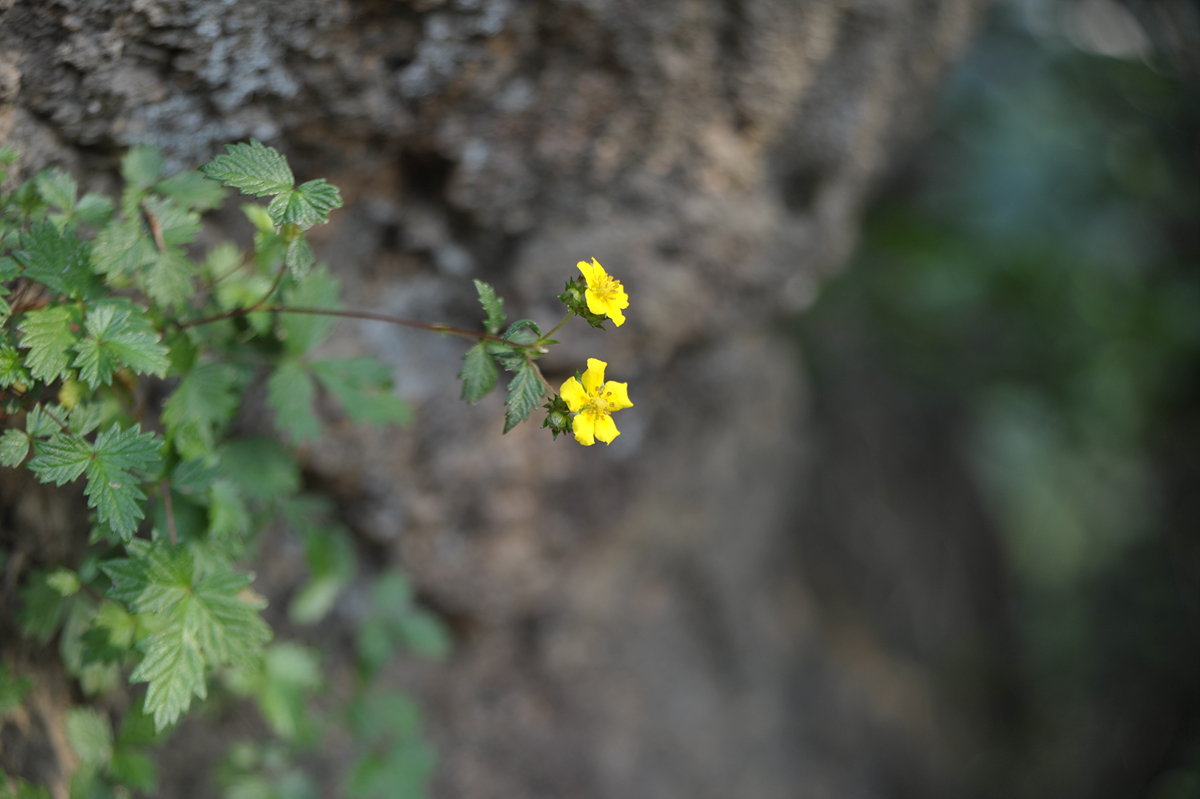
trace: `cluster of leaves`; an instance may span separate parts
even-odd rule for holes
[[[117,689],[124,678],[146,687],[115,732],[110,719],[85,706],[70,710],[66,731],[81,764],[72,787],[72,796],[106,796],[112,786],[150,791],[155,770],[143,751],[209,692],[214,673],[223,675],[225,689],[253,696],[274,731],[287,742],[312,741],[300,697],[324,683],[315,655],[293,644],[277,643],[259,613],[266,601],[251,590],[253,575],[237,567],[263,526],[276,520],[289,526],[304,543],[312,580],[294,599],[288,614],[297,624],[319,622],[354,576],[354,553],[346,535],[302,488],[296,458],[272,437],[236,435],[235,420],[248,388],[263,383],[279,437],[296,445],[319,437],[318,395],[325,393],[353,422],[404,423],[410,412],[391,392],[390,369],[372,359],[324,359],[313,356],[337,318],[320,313],[339,308],[338,284],[315,260],[305,232],[342,204],[337,188],[320,179],[298,185],[283,155],[253,140],[232,146],[200,170],[165,176],[166,163],[152,147],[134,147],[120,162],[125,188],[118,203],[98,194],[80,194],[75,180],[63,170],[47,170],[0,196],[0,465],[28,468],[40,481],[62,485],[82,479],[92,522],[87,553],[73,570],[60,563],[25,575],[19,621],[24,634],[46,644],[56,638],[65,669],[89,698]],[[396,637],[428,655],[444,654],[448,641],[440,627],[408,598],[379,619],[364,675],[376,673]],[[249,253],[226,241],[200,254],[195,244],[203,212],[223,203],[227,186],[270,202],[242,206],[256,233]],[[0,714],[19,703],[29,684],[0,671]],[[17,153],[0,147],[0,163],[11,166]],[[40,795],[38,789],[16,783],[19,797]]]

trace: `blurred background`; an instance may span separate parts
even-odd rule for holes
[[[828,630],[855,663],[871,660],[852,639],[866,629],[892,659],[911,664],[924,681],[895,687],[893,732],[923,729],[922,712],[932,717],[963,787],[984,796],[1200,797],[1200,538],[1197,481],[1200,472],[1200,96],[1181,65],[1156,48],[1128,7],[1104,1],[1001,3],[941,93],[934,130],[890,179],[866,215],[860,244],[847,269],[822,286],[814,307],[791,324],[801,345],[814,393],[814,466],[799,524],[800,560],[821,602]],[[886,796],[927,796],[931,784],[907,756],[897,756]]]

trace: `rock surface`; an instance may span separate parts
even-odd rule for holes
[[[453,621],[458,647],[448,666],[396,675],[423,698],[442,761],[434,792],[443,797],[701,797],[870,796],[884,792],[869,730],[890,729],[929,762],[929,789],[947,779],[918,679],[886,659],[866,657],[867,671],[843,671],[818,626],[789,530],[806,461],[805,392],[796,354],[771,322],[805,307],[853,245],[862,204],[892,155],[916,134],[938,80],[961,52],[983,9],[977,0],[561,0],[413,0],[407,2],[123,0],[4,2],[0,6],[0,138],[23,150],[26,170],[62,163],[96,187],[110,186],[119,152],[132,143],[154,143],[180,167],[208,160],[222,143],[254,136],[285,150],[302,179],[323,176],[342,187],[348,205],[318,237],[351,306],[455,324],[475,323],[470,276],[495,281],[514,315],[553,323],[559,316],[553,299],[580,259],[595,257],[627,285],[629,323],[615,333],[569,328],[546,369],[552,383],[566,378],[590,356],[608,360],[610,378],[629,382],[634,408],[619,416],[622,435],[611,447],[586,449],[527,426],[501,438],[499,392],[473,408],[457,402],[458,343],[369,324],[340,326],[334,352],[374,352],[395,366],[399,390],[419,411],[415,428],[383,437],[340,424],[306,455],[314,472],[338,493],[355,530],[412,573],[428,603]],[[161,796],[197,796],[200,789],[168,773]],[[246,234],[231,213],[222,217],[232,235]]]

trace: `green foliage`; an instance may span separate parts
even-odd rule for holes
[[[17,621],[23,634],[46,645],[55,639],[64,670],[85,698],[106,696],[125,678],[146,688],[122,720],[80,703],[67,712],[67,737],[81,764],[71,782],[72,797],[98,797],[153,791],[156,775],[145,751],[216,685],[252,699],[285,749],[239,750],[222,779],[228,796],[311,797],[316,787],[290,757],[346,723],[364,751],[346,785],[350,796],[420,796],[433,765],[433,751],[421,740],[416,706],[398,695],[371,700],[374,678],[400,649],[433,659],[447,656],[452,637],[397,571],[386,571],[372,587],[369,616],[354,633],[359,670],[352,713],[323,715],[312,708],[313,694],[326,686],[319,653],[290,642],[276,642],[260,614],[266,601],[251,589],[254,576],[237,567],[266,525],[282,525],[302,543],[309,576],[286,610],[293,624],[314,624],[329,616],[358,573],[355,547],[328,504],[303,492],[301,469],[288,446],[318,440],[324,416],[340,413],[355,424],[407,424],[412,411],[393,391],[393,370],[374,358],[325,358],[317,354],[340,314],[339,282],[316,259],[305,232],[343,205],[339,190],[321,178],[298,184],[283,154],[255,140],[234,144],[199,170],[168,175],[166,161],[154,147],[134,146],[120,161],[125,187],[118,200],[80,192],[74,177],[60,169],[41,172],[0,199],[0,466],[27,468],[43,482],[61,486],[79,481],[91,513],[84,558],[22,575]],[[553,343],[532,319],[506,324],[503,301],[489,284],[474,281],[485,316],[483,332],[392,320],[474,340],[461,370],[464,398],[474,403],[493,390],[501,370],[509,371],[505,433],[530,414],[545,394],[538,361]],[[255,231],[246,250],[231,241],[197,247],[204,211],[220,207],[229,187],[264,200],[242,206]],[[282,439],[238,433],[245,396],[264,399]],[[18,705],[29,685],[0,668],[0,714]],[[38,283],[32,302],[16,288]],[[0,166],[16,156],[0,146]]]
[[[0,663],[0,716],[20,706],[26,695],[32,687],[32,680],[26,677],[19,677],[13,674],[8,666]]]

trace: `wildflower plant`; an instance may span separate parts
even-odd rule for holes
[[[293,447],[321,436],[316,396],[331,396],[353,422],[384,426],[410,423],[413,413],[392,391],[390,368],[372,358],[323,358],[317,351],[339,317],[377,320],[470,339],[459,373],[464,400],[477,402],[508,372],[504,433],[528,418],[546,397],[544,427],[587,445],[619,436],[610,414],[630,405],[625,384],[604,381],[605,362],[589,358],[587,371],[555,392],[537,365],[574,315],[596,327],[623,324],[629,298],[596,260],[578,264],[582,276],[566,284],[564,318],[546,334],[530,318],[507,323],[503,301],[488,283],[474,281],[485,316],[481,331],[341,308],[337,280],[315,257],[306,233],[343,204],[338,188],[320,179],[298,184],[284,155],[256,140],[232,145],[199,170],[167,175],[163,157],[151,147],[133,147],[120,162],[125,187],[118,199],[86,192],[62,169],[45,170],[0,197],[0,466],[27,469],[43,483],[80,484],[90,510],[86,552],[69,563],[41,560],[23,574],[18,622],[25,636],[43,645],[57,639],[62,665],[87,701],[130,690],[130,703],[80,703],[67,713],[66,733],[80,764],[71,782],[73,798],[152,792],[156,774],[145,750],[214,692],[253,699],[278,742],[235,746],[219,777],[229,795],[281,790],[275,782],[309,780],[294,758],[339,723],[360,737],[367,754],[350,770],[345,789],[350,796],[382,796],[402,782],[418,797],[434,761],[411,699],[379,692],[373,680],[398,646],[434,659],[447,655],[451,639],[437,618],[419,606],[404,575],[391,569],[375,578],[371,612],[355,636],[359,681],[343,712],[315,718],[306,699],[326,683],[316,650],[275,637],[259,612],[267,605],[242,563],[265,526],[280,525],[303,544],[310,578],[287,609],[293,624],[313,624],[326,616],[357,570],[354,548],[324,499],[305,491]],[[199,251],[202,214],[224,204],[231,187],[258,200],[241,206],[256,231],[248,250],[226,240]],[[273,416],[274,436],[244,429],[237,419],[248,391],[258,385]],[[4,663],[0,667],[0,714],[20,706],[32,682]],[[38,795],[39,789],[0,775],[0,794]],[[0,188],[18,153],[0,147]],[[98,707],[130,706],[119,723]],[[401,719],[377,711],[392,706],[405,710]],[[389,755],[379,754],[381,740],[396,742]]]

